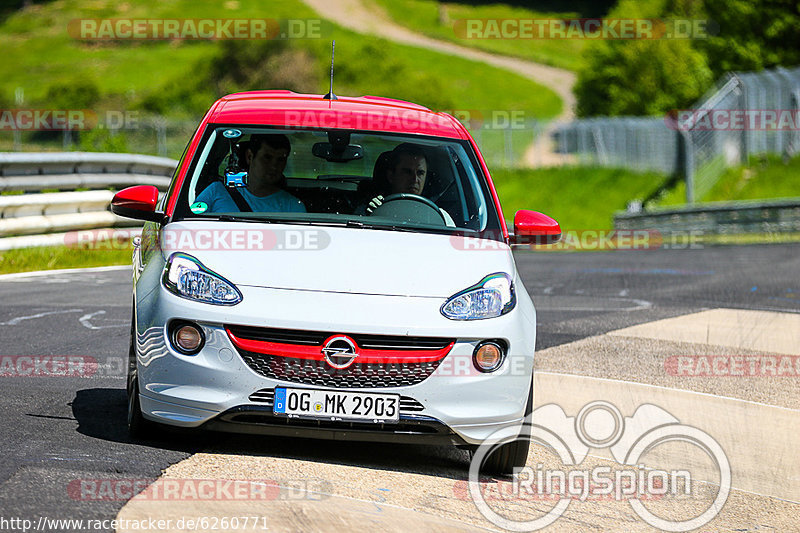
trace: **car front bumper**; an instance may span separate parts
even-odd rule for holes
[[[243,286],[244,302],[232,307],[212,306],[180,298],[159,286],[137,299],[137,368],[141,407],[145,418],[169,425],[251,433],[354,440],[478,444],[499,428],[521,425],[531,385],[535,336],[535,313],[530,300],[522,297],[514,311],[493,319],[463,322],[445,319],[438,311],[443,299],[299,291]],[[378,427],[361,423],[289,420],[272,414],[271,406],[250,399],[254,392],[282,387],[326,388],[268,378],[249,368],[224,329],[226,324],[350,334],[425,336],[457,339],[454,345],[433,374],[418,384],[400,387],[338,388],[329,390],[397,394],[420,403],[422,410],[402,413],[400,423]],[[167,337],[168,323],[174,319],[193,321],[201,326],[207,342],[197,355],[184,355],[173,349]],[[510,346],[503,366],[495,373],[481,373],[474,368],[471,355],[478,342],[487,339],[504,339]]]

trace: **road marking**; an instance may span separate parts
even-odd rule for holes
[[[79,322],[85,327],[91,330],[98,330],[110,328],[127,327],[128,321],[121,319],[106,319],[111,320],[122,322],[122,324],[116,324],[101,326],[96,326],[91,324],[90,320],[96,316],[107,314],[105,310],[101,310],[93,313],[86,314],[79,318]]]
[[[129,270],[133,267],[129,265],[118,265],[116,266],[95,267],[68,269],[47,270],[26,272],[4,274],[0,275],[0,281],[13,281],[22,278],[26,278],[48,276],[63,274],[73,274],[99,272],[107,272],[125,270]]]
[[[552,307],[545,304],[537,304],[537,312],[554,311],[580,311],[603,312],[629,312],[652,308],[652,303],[646,300],[629,298],[607,297],[602,297],[602,301],[611,301],[627,303],[629,302],[635,305],[617,308],[609,307],[596,307],[588,306],[586,307],[572,306]],[[601,300],[601,297],[596,298]]]
[[[51,315],[62,314],[74,312],[81,312],[83,309],[66,309],[68,310],[49,311],[31,315],[17,317],[5,322],[0,322],[0,326],[4,326],[6,325],[11,326],[16,325],[23,321],[36,319]]]

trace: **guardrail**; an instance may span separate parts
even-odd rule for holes
[[[139,222],[116,216],[108,210],[115,191],[132,185],[151,184],[165,191],[178,162],[167,158],[134,154],[68,152],[64,153],[0,153],[0,250],[25,247],[64,244],[68,231],[138,226]]]
[[[651,229],[664,233],[692,231],[708,235],[791,233],[800,232],[800,197],[769,201],[760,201],[716,202],[672,209],[662,209],[637,213],[621,212],[614,215],[614,228],[619,229]]]

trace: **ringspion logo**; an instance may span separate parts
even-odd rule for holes
[[[725,505],[731,489],[731,465],[723,449],[713,437],[700,429],[684,424],[664,409],[651,404],[641,404],[631,416],[625,417],[617,407],[606,401],[593,401],[584,405],[575,417],[570,417],[557,404],[547,404],[536,409],[521,427],[505,427],[493,433],[477,449],[470,464],[468,488],[470,496],[481,514],[496,526],[513,531],[536,531],[552,524],[561,517],[574,500],[607,499],[627,502],[634,513],[646,523],[662,530],[677,532],[694,530],[713,520]],[[501,447],[520,439],[528,439],[541,444],[553,452],[562,465],[547,469],[540,465],[515,468],[509,494],[501,492],[490,499],[478,475],[486,458]],[[702,456],[710,459],[719,477],[717,492],[710,497],[705,489],[707,482],[693,479],[692,472],[682,468],[666,470],[645,467],[645,458],[655,448],[672,442],[695,448]],[[489,504],[494,500],[505,500],[511,498],[522,504],[531,503],[539,516],[525,521],[506,516]],[[686,499],[695,505],[684,506],[675,519],[657,515],[657,508],[647,508],[645,502],[667,498]],[[581,467],[590,450],[606,448],[617,463],[613,469],[607,466]],[[542,509],[542,501],[555,503]],[[686,451],[674,459],[685,458]]]

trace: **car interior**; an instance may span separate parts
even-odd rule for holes
[[[399,146],[411,144],[404,140],[373,142],[373,146],[348,145],[357,148],[358,156],[343,161],[319,156],[316,144],[310,151],[307,144],[298,142],[292,137],[292,148],[284,175],[286,179],[285,190],[303,202],[308,213],[362,215],[369,201],[386,188],[386,177],[391,151]],[[426,144],[413,144],[426,155],[428,171],[422,195],[448,213],[458,228],[480,230],[484,213],[479,213],[481,203],[472,187],[463,183],[464,167],[457,154],[444,142],[437,146]],[[190,202],[215,181],[224,181],[224,175],[234,161],[243,168],[250,135],[245,134],[231,144],[221,137],[212,144],[193,186]],[[314,169],[310,176],[309,169]]]

